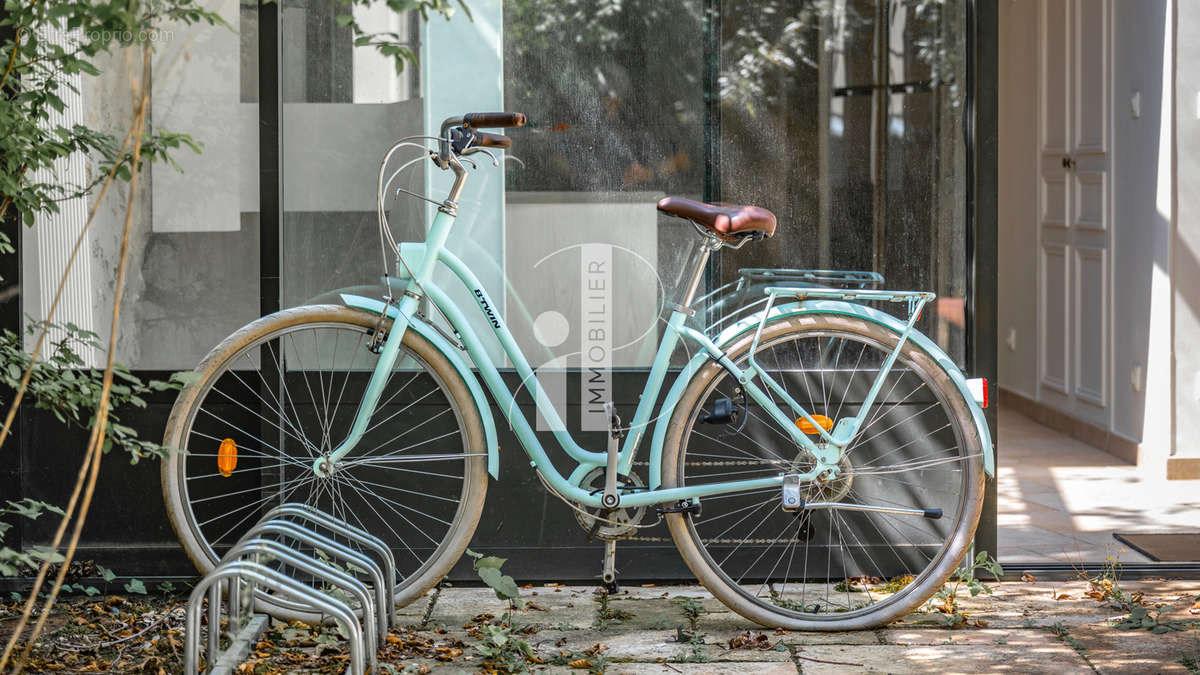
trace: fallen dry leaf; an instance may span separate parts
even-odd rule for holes
[[[1032,583],[1036,582],[1036,578],[1031,574],[1027,573],[1023,573],[1021,576],[1021,581],[1028,583]]]

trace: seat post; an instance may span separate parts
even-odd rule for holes
[[[721,241],[715,237],[701,233],[699,240],[696,244],[690,257],[693,268],[691,278],[682,286],[676,303],[673,309],[684,312],[690,315],[695,311],[690,308],[703,276],[712,251],[718,250],[723,245]]]

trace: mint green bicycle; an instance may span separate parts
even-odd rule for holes
[[[697,308],[722,307],[727,289],[696,298],[710,252],[769,238],[777,227],[773,213],[751,206],[715,206],[669,196],[658,210],[690,220],[698,233],[689,278],[673,304],[638,405],[626,425],[609,403],[611,426],[605,448],[584,449],[566,430],[486,290],[467,266],[445,248],[473,157],[511,147],[511,139],[478,129],[522,126],[523,114],[475,113],[444,121],[439,136],[402,139],[389,150],[379,170],[378,207],[385,266],[396,256],[385,299],[342,293],[341,304],[296,307],[263,317],[223,340],[198,366],[200,378],[181,392],[168,424],[165,444],[179,449],[161,469],[170,517],[184,548],[203,573],[266,511],[282,501],[305,501],[382,537],[393,549],[399,573],[393,599],[400,605],[414,601],[445,576],[467,547],[482,512],[489,474],[499,480],[495,409],[505,417],[547,490],[567,502],[588,534],[606,540],[604,582],[615,584],[615,543],[665,519],[680,555],[701,582],[731,609],[758,623],[791,629],[836,630],[867,628],[897,619],[927,600],[954,570],[970,546],[980,512],[984,481],[994,471],[991,439],[983,414],[987,382],[966,379],[948,356],[914,327],[932,293],[837,287],[863,276],[795,270],[755,270],[755,299],[712,326],[697,326]],[[453,187],[438,207],[425,243],[395,243],[383,208],[393,153],[414,145],[436,168],[454,173]],[[516,372],[573,467],[560,471],[524,415],[466,314],[433,279],[440,264],[467,288]],[[672,354],[681,343],[696,349],[668,386]],[[865,304],[898,302],[906,320]],[[279,613],[304,614],[281,599],[270,599]],[[648,462],[636,461],[643,445],[649,448]]]

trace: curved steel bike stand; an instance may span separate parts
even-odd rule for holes
[[[306,572],[321,580],[338,587],[355,597],[363,610],[363,620],[365,628],[363,634],[372,666],[374,666],[378,644],[378,635],[369,628],[375,624],[376,611],[368,588],[359,580],[325,562],[307,557],[285,546],[277,541],[255,537],[248,539],[244,539],[227,553],[226,559],[230,561],[237,559],[264,557],[269,561],[279,561],[292,568]],[[210,606],[212,605],[215,592],[210,592]],[[315,593],[329,594],[314,588]],[[260,560],[253,558],[252,562],[263,564]],[[236,610],[236,606],[231,602],[230,607]]]
[[[357,566],[370,576],[375,595],[375,621],[380,642],[387,637],[390,613],[385,610],[390,604],[390,592],[383,573],[378,564],[360,553],[341,544],[328,537],[323,536],[290,521],[275,519],[261,521],[248,532],[262,539],[266,535],[281,535],[299,543],[309,545],[332,558],[337,558],[351,565]],[[236,586],[231,586],[230,607],[240,607],[240,589]],[[350,574],[354,570],[343,570]],[[227,552],[226,559],[230,558]]]
[[[363,631],[353,610],[344,602],[294,580],[279,572],[257,563],[239,560],[224,563],[213,570],[199,582],[190,595],[187,609],[185,635],[185,674],[190,675],[199,675],[200,623],[201,603],[206,593],[226,580],[233,584],[249,581],[288,595],[307,600],[311,606],[331,615],[347,633],[350,650],[350,674],[359,675],[365,672]],[[210,644],[208,659],[210,664],[216,664],[218,651],[211,648],[211,636],[219,635],[219,603],[210,604],[210,622],[209,626]],[[218,615],[216,623],[212,621],[214,606]]]
[[[349,539],[378,554],[381,560],[385,579],[389,580],[388,601],[390,625],[398,625],[398,616],[394,604],[391,600],[392,591],[399,582],[395,560],[392,552],[381,539],[360,528],[333,517],[326,513],[306,504],[297,502],[290,502],[274,507],[263,517],[263,521],[285,517],[295,517],[327,529],[331,534]]]
[[[361,675],[368,661],[373,670],[377,667],[377,650],[387,634],[389,623],[396,626],[398,621],[392,595],[397,580],[394,556],[380,538],[304,503],[285,503],[271,509],[234,544],[213,570],[200,581],[188,600],[185,664],[188,675],[198,673],[200,641],[200,606],[206,593],[209,597],[207,647],[208,661],[214,668],[220,659],[221,610],[223,590],[227,591],[228,626],[233,633],[261,631],[267,617],[257,614],[257,623],[243,622],[243,591],[252,612],[256,607],[255,599],[271,598],[278,603],[326,615],[345,630],[350,642],[351,662],[347,673]],[[344,600],[314,586],[303,583],[270,565],[286,567],[346,592],[361,606],[363,623],[360,627],[356,610]],[[285,539],[291,544],[310,547],[324,556],[324,560],[283,544]],[[346,539],[364,547],[360,551],[340,542],[336,538]],[[350,572],[360,572],[370,578],[370,587]],[[334,563],[335,559],[348,565],[349,572]],[[328,536],[314,531],[313,525],[329,532]],[[368,552],[379,557],[381,565],[367,556]],[[257,588],[274,593],[263,596]],[[264,612],[270,615],[272,609],[266,605]],[[239,658],[226,653],[226,660]]]

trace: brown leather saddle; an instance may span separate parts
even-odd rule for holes
[[[714,205],[678,197],[666,197],[658,202],[657,207],[659,211],[690,220],[729,240],[742,238],[743,236],[768,237],[772,236],[777,225],[776,216],[770,211],[761,207],[740,205]]]

